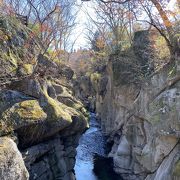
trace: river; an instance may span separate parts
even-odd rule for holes
[[[96,119],[95,113],[91,113],[90,116],[90,121],[89,123],[90,127],[82,136],[79,141],[79,146],[77,147],[77,151],[75,168],[75,172],[76,180],[123,180],[113,172],[112,168],[109,163],[110,163],[109,159],[105,159],[106,153],[106,142],[105,137],[104,137],[99,124]],[[96,162],[99,161],[98,163],[98,167],[94,173],[94,165],[95,157],[99,157],[101,158],[96,158]]]

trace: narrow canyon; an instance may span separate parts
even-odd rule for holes
[[[180,180],[180,72],[179,39],[176,43],[176,49],[168,54],[173,60],[165,58],[160,61],[156,55],[161,55],[164,45],[158,45],[157,49],[155,42],[162,34],[152,28],[146,29],[137,29],[132,38],[131,46],[120,52],[113,48],[107,56],[104,43],[97,32],[92,42],[97,41],[91,50],[83,49],[69,53],[60,50],[55,54],[63,59],[53,58],[56,45],[45,51],[44,44],[40,37],[35,38],[33,33],[37,32],[38,26],[31,29],[18,18],[0,13],[0,180],[7,180]],[[61,7],[56,7],[52,14],[61,11]],[[42,37],[48,33],[49,29],[42,33]],[[60,17],[54,16],[53,22]],[[114,37],[110,32],[107,37]],[[111,44],[116,43],[108,39]]]

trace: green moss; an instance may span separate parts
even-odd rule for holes
[[[156,124],[160,122],[161,118],[160,119],[160,114],[156,114],[154,115],[150,118],[150,122],[154,124]]]
[[[17,66],[17,61],[13,54],[9,52],[5,52],[2,50],[0,50],[0,62],[1,60],[4,65],[3,66],[6,70],[8,72],[12,72],[16,70],[18,65]],[[2,75],[4,75],[3,73]]]
[[[59,101],[64,104],[70,107],[74,107],[75,109],[75,104],[76,104],[74,100],[70,97],[59,96],[57,97],[58,101]]]
[[[12,64],[17,68],[18,64],[17,66],[17,60],[11,52],[10,50],[9,52],[9,56],[10,58],[9,59]]]
[[[168,75],[168,77],[174,77],[176,74],[176,67],[174,66],[169,70]]]
[[[86,120],[87,122],[89,119],[89,114],[87,110],[86,110],[82,104],[75,103],[73,108],[77,110],[78,112],[82,113]]]
[[[40,106],[38,101],[36,100],[27,100],[22,102],[14,104],[13,106],[7,109],[3,112],[1,117],[0,120],[0,134],[1,136],[9,133],[15,130],[24,126],[28,126],[28,125],[36,123],[38,121],[42,121],[46,120],[47,116],[46,114]]]
[[[72,122],[71,115],[65,110],[67,110],[67,106],[63,105],[65,104],[60,103],[48,96],[47,90],[44,87],[43,92],[44,94],[47,102],[45,108],[44,106],[46,113],[47,111],[48,117],[49,119],[53,121],[57,121],[63,119],[69,122]]]
[[[20,103],[19,104],[19,108],[16,109],[15,112],[16,113],[18,114],[19,118],[23,120],[23,119],[27,120],[25,119],[37,120],[35,121],[40,120],[43,118],[41,117],[46,117],[46,115],[40,106],[38,102],[39,101],[33,100],[26,100],[28,101],[24,101]]]
[[[98,84],[98,83],[101,78],[101,74],[96,72],[94,73],[92,73],[90,77],[92,83],[94,84]]]
[[[157,100],[152,102],[151,104],[150,102],[149,109],[150,112],[157,111],[162,108],[164,107],[164,102],[162,97],[161,100],[160,98],[157,102]]]
[[[71,109],[73,109],[74,114],[75,114],[79,116],[81,115],[79,114],[83,114],[84,118],[87,118],[88,120],[89,116],[89,115],[86,109],[84,108],[82,103],[81,102],[74,99],[72,98],[74,97],[68,96],[69,97],[58,96],[57,99],[62,103],[71,108],[70,111],[72,111]]]
[[[74,103],[72,107],[76,109],[77,110],[81,110],[82,106],[82,105],[78,103]]]
[[[33,65],[31,64],[24,64],[23,67],[26,74],[32,74],[33,72]]]
[[[156,49],[156,54],[157,58],[164,62],[167,61],[168,57],[170,57],[170,54],[169,49],[164,38],[162,36],[158,35],[155,40],[154,45]]]
[[[173,175],[177,177],[180,177],[180,160],[176,163],[173,173]]]

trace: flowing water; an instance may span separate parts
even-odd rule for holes
[[[105,151],[106,143],[105,138],[102,133],[100,126],[96,119],[95,113],[91,113],[90,118],[90,128],[84,133],[80,139],[79,144],[77,148],[77,154],[76,159],[75,170],[76,180],[121,180],[121,178],[117,177],[113,171],[112,172],[112,167],[110,167],[109,160],[106,161],[106,158],[101,158],[106,156]],[[96,157],[100,157],[101,161],[97,163],[98,167],[96,171],[94,173],[94,163],[95,157]],[[97,162],[99,158],[96,159]]]

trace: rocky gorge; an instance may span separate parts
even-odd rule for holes
[[[25,180],[29,179],[46,180],[75,180],[74,170],[76,151],[80,138],[85,130],[89,127],[88,119],[89,115],[86,109],[87,107],[91,111],[95,111],[99,122],[97,127],[97,122],[92,121],[98,138],[103,139],[102,132],[106,136],[109,149],[108,158],[113,160],[113,170],[125,180],[180,180],[180,145],[179,141],[180,133],[180,61],[179,56],[175,57],[175,61],[166,64],[156,71],[154,71],[152,66],[147,66],[146,60],[151,59],[147,54],[151,52],[145,48],[147,42],[147,38],[135,36],[133,52],[117,54],[112,54],[105,65],[98,67],[95,75],[77,77],[73,79],[74,73],[70,67],[58,61],[52,61],[50,57],[43,52],[41,42],[37,39],[32,39],[32,32],[16,19],[0,16],[0,64],[1,62],[0,72],[0,179],[5,180]],[[88,140],[95,135],[91,134],[92,128],[83,135],[89,138],[81,141],[97,143],[95,141]],[[139,69],[135,68],[140,58],[143,68],[144,77],[140,77]],[[149,52],[142,55],[141,49],[145,49]],[[80,152],[83,154],[82,144],[80,144]],[[134,59],[134,64],[129,63],[132,58]],[[94,155],[93,153],[89,156],[93,159]],[[140,35],[148,33],[143,31]],[[142,39],[146,40],[143,45]],[[89,155],[85,155],[85,160],[88,156]],[[90,163],[93,164],[91,159]]]
[[[138,76],[140,69],[136,63],[132,64],[131,62],[136,62],[140,61],[140,64],[148,65],[148,59],[152,59],[153,45],[148,50],[148,40],[150,45],[153,39],[148,35],[152,32],[142,31],[135,34],[134,45],[132,52],[111,55],[106,65],[102,67],[89,77],[80,77],[79,82],[81,82],[78,88],[81,91],[77,93],[79,98],[87,100],[91,95],[90,107],[94,107],[103,131],[107,137],[107,141],[110,147],[108,157],[113,159],[114,171],[119,174],[126,180],[180,180],[180,145],[179,141],[180,133],[180,63],[179,55],[175,57],[175,61],[167,63],[157,70],[149,75],[151,68],[144,66],[143,72],[147,71],[143,78]]]

